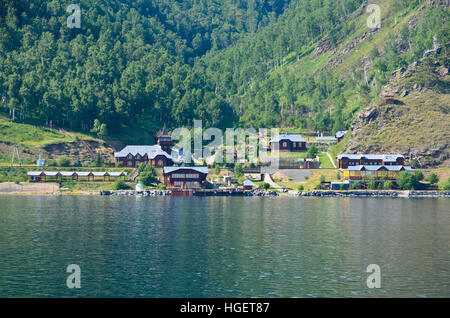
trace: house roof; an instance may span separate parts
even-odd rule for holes
[[[409,166],[395,165],[397,166],[381,165],[358,165],[356,166],[350,166],[345,170],[352,171],[359,171],[363,170],[370,171],[377,171],[383,168],[384,168],[389,171],[399,171],[403,170],[408,171],[416,171]]]
[[[306,142],[302,137],[300,134],[282,134],[269,141],[269,143],[275,142],[279,142],[282,140],[289,140],[292,142]]]
[[[348,130],[344,130],[346,131],[340,131],[336,132],[335,137],[337,138],[341,138],[347,134]]]
[[[164,167],[163,170],[164,174],[165,174],[180,170],[192,170],[197,171],[204,174],[208,174],[208,167],[198,167],[190,166],[186,166],[184,167]]]
[[[130,154],[134,156],[138,154],[142,156],[148,155],[146,156],[150,159],[154,159],[156,156],[160,155],[164,156],[169,159],[173,160],[174,162],[178,162],[178,160],[173,157],[166,152],[162,150],[160,145],[131,145],[124,148],[119,152],[115,152],[114,155],[116,158],[129,156],[127,155]]]
[[[164,124],[163,129],[159,131],[158,130],[157,137],[166,136],[171,136],[168,133],[166,126],[166,124]]]
[[[245,180],[243,183],[244,186],[254,186],[255,184],[250,180]]]
[[[337,156],[337,159],[348,158],[348,159],[357,160],[364,158],[371,160],[382,160],[386,162],[394,162],[399,158],[404,158],[404,156],[403,155],[395,154],[341,154]]]
[[[88,171],[90,172],[80,171],[82,172],[74,171],[76,172],[70,171],[31,171],[26,173],[29,176],[55,176],[59,175],[67,177],[68,176],[87,176],[91,175],[96,176],[123,176],[128,174],[125,172],[94,172]]]

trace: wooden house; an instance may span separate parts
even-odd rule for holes
[[[181,188],[185,189],[206,188],[206,177],[208,173],[208,167],[164,167],[163,171],[164,177],[164,183],[167,188]]]
[[[272,151],[277,151],[275,150],[290,152],[301,152],[307,150],[306,145],[306,140],[303,139],[301,135],[297,134],[282,134],[269,141],[270,149]]]
[[[127,146],[119,152],[115,152],[114,155],[116,162],[122,162],[124,167],[138,167],[140,163],[148,163],[153,167],[160,168],[172,165],[182,163],[178,159],[173,157],[163,150],[160,145],[147,146],[143,145],[137,146]]]
[[[346,169],[352,166],[362,166],[366,165],[379,166],[383,165],[386,166],[403,166],[405,161],[404,156],[400,155],[390,154],[342,154],[337,156],[338,169]]]

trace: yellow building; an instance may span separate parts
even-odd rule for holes
[[[401,171],[416,171],[409,166],[394,166],[372,165],[361,165],[357,166],[350,166],[346,169],[342,169],[343,171],[344,179],[349,180],[375,179],[378,180],[393,180],[397,179]]]

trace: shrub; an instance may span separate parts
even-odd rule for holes
[[[125,183],[126,182],[120,179],[117,179],[113,184],[113,189],[116,190],[126,190],[131,188]]]
[[[411,173],[407,171],[402,171],[397,179],[397,183],[401,189],[406,190],[413,190],[418,188],[418,182],[414,174]]]
[[[424,180],[424,176],[422,172],[418,170],[416,171],[415,172],[415,176],[417,180],[417,181],[421,181]]]
[[[216,163],[214,169],[214,174],[219,175],[221,171],[221,169],[219,165],[219,164]]]
[[[270,184],[266,183],[263,183],[262,188],[263,186],[263,189],[267,191],[270,187]]]
[[[157,185],[156,189],[159,190],[166,190],[166,186],[163,184],[161,183]]]
[[[383,187],[384,185],[384,189],[388,190],[393,188],[393,183],[390,181],[385,181]]]
[[[377,189],[377,187],[376,180],[372,179],[371,178],[368,182],[368,188],[373,190],[376,189]]]
[[[307,154],[309,158],[315,158],[317,156],[318,152],[318,151],[317,147],[313,144],[308,151]]]
[[[429,180],[430,184],[436,184],[439,180],[438,175],[437,177],[436,173],[431,173],[428,177],[428,182]]]
[[[304,179],[307,180],[309,179],[309,176],[304,176]]]
[[[355,183],[351,183],[350,188],[353,189],[360,189],[361,187],[361,186],[360,182],[353,182]]]
[[[241,164],[240,163],[236,163],[234,167],[234,173],[237,178],[238,178],[244,175],[244,170]]]
[[[338,171],[336,174],[336,179],[339,181],[341,179],[341,175]]]
[[[298,191],[303,191],[304,190],[304,186],[302,185],[298,185],[297,188]]]
[[[96,157],[95,162],[94,162],[96,167],[101,167],[103,163],[101,156],[99,152],[98,151]]]
[[[321,190],[321,186],[322,185],[318,184],[314,187],[316,190]]]
[[[63,167],[69,167],[71,164],[70,158],[66,156],[62,156],[58,158],[56,163],[57,163],[58,166]]]
[[[383,183],[381,182],[379,182],[377,186],[378,191],[379,190],[383,190]]]
[[[323,175],[321,175],[320,178],[320,183],[324,183],[326,180],[325,176]]]
[[[82,164],[80,160],[78,158],[73,164],[74,167],[82,167]]]

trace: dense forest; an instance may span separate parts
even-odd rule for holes
[[[414,60],[433,44],[433,37],[448,42],[448,30],[441,25],[448,17],[448,10],[429,8],[416,28],[402,30],[400,39],[393,38],[380,50],[372,50],[371,57],[374,67],[369,75],[357,70],[343,76],[325,70],[317,74],[289,67],[313,51],[317,42],[325,38],[333,47],[358,28],[351,18],[361,7],[363,0],[178,0],[78,0],[81,10],[81,28],[68,28],[66,9],[70,2],[55,0],[0,0],[0,108],[17,122],[52,123],[72,130],[95,131],[100,135],[120,133],[123,127],[133,125],[137,118],[144,117],[155,123],[167,122],[170,126],[191,125],[194,118],[203,119],[204,125],[223,128],[241,125],[258,127],[279,125],[328,131],[346,128],[353,114],[378,92],[393,70]],[[398,0],[391,9],[400,12],[417,7],[423,0]],[[347,98],[349,89],[360,94],[356,105]],[[400,53],[402,45],[408,48]],[[346,111],[351,103],[351,112]]]

